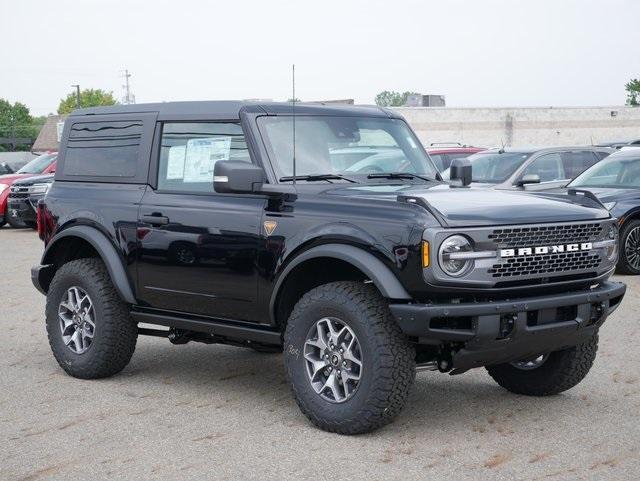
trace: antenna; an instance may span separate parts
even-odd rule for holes
[[[296,112],[295,108],[296,104],[295,85],[295,63],[292,66],[292,112],[293,118],[292,122],[293,136],[293,179],[292,184],[295,185],[296,183]]]

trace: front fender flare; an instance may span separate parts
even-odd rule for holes
[[[282,285],[291,271],[304,262],[311,259],[325,257],[335,258],[350,263],[364,273],[374,284],[385,298],[400,300],[410,300],[411,297],[391,270],[379,259],[372,254],[360,248],[354,246],[341,244],[325,244],[310,249],[296,256],[284,269],[278,277],[270,299],[270,312],[273,319],[275,319],[275,309],[277,298],[280,292]]]
[[[132,304],[136,304],[135,296],[121,257],[112,243],[102,232],[95,228],[81,225],[82,226],[73,226],[64,230],[53,237],[46,248],[42,258],[42,265],[54,264],[50,256],[54,247],[60,240],[70,237],[77,237],[82,239],[89,243],[98,253],[105,264],[112,281],[121,298],[126,302]]]

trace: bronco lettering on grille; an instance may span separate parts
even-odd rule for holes
[[[500,257],[509,257],[524,256],[539,255],[554,254],[568,252],[587,251],[593,248],[592,242],[584,242],[584,243],[544,246],[528,247],[522,248],[500,249]]]

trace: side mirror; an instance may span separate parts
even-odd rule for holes
[[[472,164],[468,159],[464,158],[460,159],[461,158],[452,160],[450,168],[450,180],[456,180],[460,181],[462,187],[465,187],[471,184],[472,180]]]
[[[258,192],[265,181],[265,174],[262,168],[250,163],[241,161],[217,161],[214,167],[214,190],[218,193],[251,193]]]
[[[537,174],[525,174],[517,183],[517,185],[521,187],[526,185],[527,184],[539,184],[541,181],[540,176]]]

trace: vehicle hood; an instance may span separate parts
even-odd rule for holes
[[[14,184],[25,185],[32,185],[38,183],[48,183],[53,182],[55,174],[44,174],[40,175],[28,175],[15,181]]]
[[[336,195],[360,196],[404,202],[411,198],[419,205],[432,212],[442,225],[452,227],[464,227],[563,222],[603,219],[611,217],[609,212],[596,202],[581,195],[570,195],[566,193],[526,193],[515,191],[505,191],[489,189],[453,188],[443,184],[423,185],[369,185],[336,188],[326,192]]]
[[[33,174],[8,174],[0,176],[0,183],[8,185],[12,185],[15,181],[28,177],[33,176]]]

